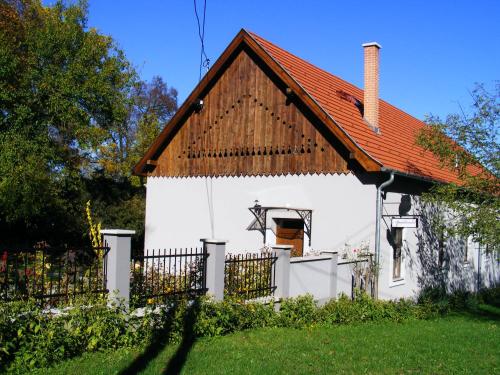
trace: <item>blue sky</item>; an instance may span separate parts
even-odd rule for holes
[[[470,105],[469,91],[475,82],[483,82],[492,87],[494,80],[500,79],[500,1],[362,1],[315,1],[207,0],[206,37],[206,51],[213,63],[241,28],[246,28],[320,67],[360,87],[363,85],[363,54],[361,43],[377,40],[382,46],[380,92],[383,99],[419,118],[429,113],[441,115],[458,111],[458,102],[464,106]],[[119,0],[90,0],[89,25],[113,37],[146,81],[155,75],[160,75],[172,86],[178,89],[181,103],[198,82],[199,54],[200,47],[192,0]]]

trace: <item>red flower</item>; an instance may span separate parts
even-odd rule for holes
[[[6,268],[8,253],[7,251],[4,251],[1,259],[0,266],[0,272],[5,272]]]

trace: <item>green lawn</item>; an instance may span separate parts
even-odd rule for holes
[[[500,333],[498,321],[461,315],[429,321],[415,321],[404,323],[384,323],[331,327],[317,327],[306,329],[261,329],[237,333],[223,337],[198,339],[194,344],[187,343],[183,346],[169,345],[156,353],[149,351],[145,359],[139,350],[125,350],[87,355],[64,363],[55,368],[40,371],[39,374],[100,374],[127,373],[162,374],[172,363],[171,358],[176,358],[184,374],[299,374],[372,373],[395,374],[405,373],[416,374],[500,374]],[[184,362],[182,354],[179,360],[179,352],[186,353]]]

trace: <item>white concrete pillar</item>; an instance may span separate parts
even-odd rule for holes
[[[277,257],[275,268],[275,281],[276,289],[274,294],[276,298],[284,299],[289,297],[290,289],[290,261],[292,245],[273,245],[272,248]]]
[[[111,229],[105,229],[100,231],[103,236],[103,244],[110,249],[107,255],[107,277],[106,284],[111,300],[120,299],[128,306],[130,290],[131,266],[131,237],[135,234],[135,230]]]
[[[336,298],[337,296],[337,280],[338,256],[338,252],[334,251],[324,251],[320,254],[326,255],[330,255],[331,257],[330,267],[329,280],[329,298]]]
[[[207,260],[206,275],[206,282],[207,294],[212,296],[216,302],[224,299],[224,285],[225,263],[226,245],[228,241],[224,240],[210,239],[200,239],[208,256]]]

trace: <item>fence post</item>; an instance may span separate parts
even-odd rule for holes
[[[292,245],[275,245],[271,247],[275,253],[277,258],[275,267],[275,285],[276,283],[275,297],[282,299],[289,297],[290,283],[290,261]]]
[[[122,299],[128,307],[130,289],[130,285],[131,237],[135,234],[135,230],[111,229],[101,230],[104,246],[110,247],[107,257],[107,273],[106,286],[110,294],[109,295],[111,300]]]
[[[224,285],[225,263],[226,243],[229,242],[225,240],[207,239],[200,239],[208,256],[207,260],[206,275],[206,283],[207,293],[213,297],[215,301],[221,301],[224,297]]]
[[[338,276],[337,278],[338,260],[338,252],[334,251],[324,251],[320,254],[331,255],[330,271],[329,280],[330,278],[329,287],[329,298],[337,298],[337,282]]]

